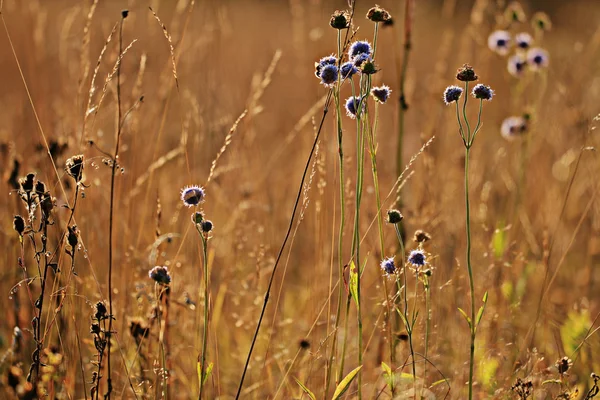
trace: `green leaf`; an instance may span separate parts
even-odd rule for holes
[[[390,390],[393,390],[394,386],[394,378],[393,373],[390,367],[384,362],[382,362],[381,365],[385,375],[385,379],[387,383],[390,388]]]
[[[336,388],[336,389],[332,398],[332,400],[336,400],[340,398],[346,391],[349,387],[351,383],[358,373],[362,367],[361,365],[350,372],[339,384]]]
[[[494,253],[495,259],[500,259],[503,255],[505,251],[506,247],[506,230],[501,227],[496,229],[493,235],[492,240],[492,246]]]
[[[552,380],[547,380],[542,382],[542,385],[551,384],[557,384],[562,385],[562,381],[557,379],[550,379]]]
[[[352,260],[350,263],[349,275],[350,273],[350,281],[349,288],[351,295],[355,302],[357,306],[357,308],[360,308],[360,305],[358,295],[358,274],[356,270],[356,266],[354,262]]]
[[[312,391],[307,388],[303,383],[296,378],[294,376],[294,378],[296,382],[301,388],[304,392],[306,394],[313,400],[316,400],[316,396],[312,393]]]
[[[210,362],[205,372],[203,384],[206,383],[206,382],[208,378],[212,372],[214,366],[213,362]]]
[[[486,291],[483,298],[483,304],[479,309],[476,320],[476,326],[478,326],[480,322],[484,312],[487,302],[488,296],[488,292]]]
[[[381,363],[382,368],[387,375],[390,376],[392,375],[392,371],[390,367],[384,362]]]
[[[580,311],[570,311],[567,316],[567,318],[560,328],[560,335],[563,347],[566,354],[573,354],[583,341],[584,341],[592,323],[590,316],[589,310],[584,310]]]
[[[459,311],[463,316],[466,320],[470,327],[472,326],[470,317],[468,317],[468,316],[464,310],[459,307],[458,309]]]
[[[433,382],[429,387],[430,389],[440,384],[445,383],[448,381],[445,379],[440,379],[440,380]]]
[[[213,369],[214,363],[210,362],[204,373],[204,377],[202,377],[202,365],[199,360],[197,363],[197,368],[198,382],[202,381],[202,384],[206,383],[207,380]]]

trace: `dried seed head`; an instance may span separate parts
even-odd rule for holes
[[[169,285],[171,282],[171,277],[167,266],[156,266],[150,270],[149,273],[149,277],[157,283],[160,284],[165,285]]]
[[[78,243],[78,227],[75,225],[68,227],[68,234],[67,239],[70,246],[74,249],[77,247]]]
[[[81,181],[83,171],[84,161],[84,156],[80,154],[81,155],[76,155],[68,159],[65,164],[67,174],[73,178],[77,182]]]
[[[430,234],[422,230],[416,230],[414,234],[413,240],[418,243],[423,243],[427,241],[431,240],[431,238]]]
[[[330,25],[332,28],[340,30],[349,28],[350,22],[350,16],[349,12],[345,10],[341,11],[337,9],[332,15],[330,21]]]
[[[476,81],[478,78],[474,70],[470,65],[466,64],[465,63],[462,67],[457,70],[457,73],[456,78],[460,81],[468,82],[472,81]]]
[[[559,374],[564,374],[571,368],[573,364],[572,360],[566,356],[556,361],[558,362],[555,363],[555,364],[558,370]]]
[[[99,321],[105,319],[107,314],[107,309],[104,303],[102,302],[97,302],[95,305],[95,313],[94,315],[95,319]]]
[[[208,233],[212,231],[213,227],[213,225],[212,221],[208,220],[203,220],[201,224],[201,228],[204,233]]]
[[[47,192],[46,187],[46,186],[44,183],[44,182],[38,180],[35,184],[35,191],[37,195],[41,197],[43,195]]]
[[[27,193],[31,193],[34,189],[34,185],[35,173],[29,173],[25,178],[21,178],[19,181],[22,190]]]
[[[308,339],[301,339],[299,342],[299,347],[304,350],[306,350],[310,348],[310,343]]]
[[[19,215],[15,215],[14,218],[13,223],[13,227],[15,231],[20,235],[18,236],[23,236],[23,233],[25,229],[25,222],[23,218]]]
[[[379,22],[384,22],[384,23],[390,20],[391,19],[391,15],[386,10],[381,7],[377,5],[376,6],[369,9],[366,18],[376,23]]]
[[[399,210],[395,209],[391,209],[387,211],[387,222],[391,224],[397,224],[401,222],[403,218],[403,216]]]
[[[90,329],[90,333],[97,335],[98,335],[101,333],[101,329],[98,323],[95,322],[91,324]]]
[[[374,62],[375,61],[367,60],[360,65],[360,71],[362,74],[371,75],[377,73],[379,70]]]
[[[55,205],[55,200],[57,199],[53,198],[47,191],[46,195],[45,193],[40,200],[40,206],[43,213],[44,218],[48,219],[51,214],[53,209]]]

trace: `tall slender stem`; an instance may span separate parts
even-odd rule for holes
[[[466,233],[467,237],[466,250],[467,265],[469,278],[471,302],[471,332],[470,355],[469,378],[469,400],[473,399],[472,398],[474,363],[475,341],[475,337],[476,333],[475,328],[475,298],[473,277],[471,259],[471,237],[470,214],[469,187],[469,166],[470,146],[465,147],[465,195],[466,217]]]
[[[205,366],[206,362],[207,341],[208,335],[209,313],[209,277],[207,251],[207,238],[199,229],[196,223],[196,228],[202,240],[203,254],[204,286],[204,315],[203,338],[201,354],[201,363],[200,386],[198,399],[201,400],[203,392],[206,370]]]

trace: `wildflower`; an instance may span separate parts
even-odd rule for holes
[[[357,67],[360,67],[363,63],[368,62],[372,59],[371,58],[369,54],[365,53],[361,53],[352,59],[353,64]]]
[[[518,34],[515,36],[515,41],[518,48],[524,49],[528,49],[533,41],[533,40],[532,36],[528,33],[527,32],[523,32]]]
[[[475,81],[479,78],[478,77],[471,66],[465,63],[462,67],[457,70],[457,73],[456,78],[460,81],[468,82],[471,81]]]
[[[332,15],[330,21],[330,25],[332,28],[340,30],[349,28],[350,20],[350,16],[349,12],[345,10],[341,11],[337,9]]]
[[[407,259],[409,263],[410,263],[417,268],[421,267],[427,264],[426,260],[426,256],[423,250],[418,249],[416,250],[412,250],[409,254],[408,258]]]
[[[353,75],[357,73],[359,71],[358,70],[355,65],[351,62],[345,62],[341,67],[341,75],[343,79],[351,79]]]
[[[83,167],[83,159],[84,161],[83,155],[80,154],[67,159],[65,165],[67,174],[73,178],[76,182],[80,181],[82,177]]]
[[[472,93],[472,94],[474,98],[484,100],[491,101],[492,97],[493,97],[494,91],[488,86],[482,84],[478,84],[473,88]]]
[[[13,227],[15,231],[20,235],[18,236],[23,236],[23,233],[25,229],[25,222],[23,218],[19,215],[15,215],[14,218],[13,223]]]
[[[352,119],[356,118],[357,114],[357,110],[359,105],[360,102],[361,104],[361,99],[358,97],[349,97],[346,101],[345,106],[347,115]]]
[[[208,220],[204,220],[201,224],[201,228],[204,233],[208,233],[213,230],[213,225],[212,221]]]
[[[378,70],[374,62],[370,60],[363,62],[360,67],[361,74],[370,75],[374,74],[379,71]]]
[[[185,205],[189,207],[196,206],[204,201],[205,193],[204,188],[197,186],[191,186],[183,189],[181,193],[181,199]]]
[[[336,65],[337,63],[337,59],[335,56],[331,55],[327,56],[320,59],[319,62],[315,63],[315,76],[320,79],[321,79],[321,73],[323,68],[327,65]]]
[[[192,222],[195,224],[201,224],[204,219],[204,216],[202,212],[196,211],[198,212],[193,213],[192,216]]]
[[[167,285],[171,283],[171,277],[169,273],[168,268],[167,266],[156,266],[150,270],[148,276],[158,284]]]
[[[372,88],[371,93],[371,94],[375,99],[377,101],[382,104],[385,104],[387,101],[391,92],[390,88],[388,86],[384,85],[383,86],[377,87]]]
[[[430,234],[422,230],[418,230],[416,231],[415,232],[413,238],[414,241],[418,243],[423,243],[427,241],[431,240],[431,238]]]
[[[520,22],[520,23],[524,22],[526,17],[523,9],[520,3],[514,0],[506,9],[505,14],[506,19],[510,22]]]
[[[444,96],[443,94],[445,104],[448,105],[452,103],[453,102],[457,102],[461,96],[463,92],[463,89],[457,86],[450,86],[445,89],[444,94]]]
[[[521,116],[512,116],[507,118],[502,122],[501,129],[501,136],[508,140],[513,140],[517,136],[523,133],[527,130],[527,119]]]
[[[523,74],[527,65],[527,62],[523,56],[519,54],[512,55],[514,56],[509,57],[507,67],[509,73],[514,76],[520,78]]]
[[[382,270],[387,274],[390,275],[394,274],[396,270],[396,266],[393,257],[390,257],[383,260],[380,265]]]
[[[366,41],[357,41],[351,44],[348,54],[349,58],[350,59],[354,59],[357,55],[361,54],[365,54],[370,55],[372,52],[372,48],[370,43]]]
[[[328,87],[332,86],[337,80],[338,78],[338,68],[336,65],[332,65],[328,64],[323,67],[320,74],[321,82],[324,85]]]
[[[547,67],[549,63],[549,56],[547,51],[543,49],[539,48],[530,48],[527,53],[527,61],[529,65],[530,65],[532,69],[537,70]]]
[[[558,360],[557,360],[555,364],[558,370],[559,374],[563,375],[564,374],[573,366],[573,361],[566,356],[562,358]]]
[[[387,211],[387,222],[391,224],[397,224],[401,222],[403,218],[403,216],[399,210],[395,209],[391,209]]]
[[[366,18],[376,23],[380,22],[384,22],[384,23],[390,20],[391,19],[391,15],[384,9],[377,5],[376,6],[371,8],[368,12],[366,16]]]
[[[548,31],[551,29],[552,25],[549,17],[546,13],[542,12],[536,12],[532,17],[531,21],[533,28],[539,30],[544,31]]]
[[[500,55],[504,56],[507,55],[510,50],[511,40],[511,36],[509,32],[502,30],[498,30],[493,32],[492,32],[488,38],[488,47],[493,51]]]

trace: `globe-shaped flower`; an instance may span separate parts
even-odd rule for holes
[[[203,188],[199,186],[191,186],[184,188],[181,192],[181,199],[186,206],[191,207],[196,206],[203,202],[205,197],[205,192]]]
[[[385,85],[381,86],[372,88],[371,93],[371,94],[375,99],[378,103],[384,104],[386,103],[390,95],[391,91],[389,87]]]
[[[507,118],[502,122],[501,129],[501,135],[507,140],[512,141],[517,137],[523,134],[527,129],[527,119],[522,116],[512,116]]]
[[[515,41],[518,48],[523,49],[528,49],[533,41],[533,40],[532,36],[528,33],[527,32],[523,32],[518,34],[515,36]]]
[[[452,85],[446,88],[443,95],[444,101],[447,106],[453,102],[457,102],[461,96],[463,92],[463,89],[457,86]]]
[[[150,270],[149,273],[149,277],[156,282],[163,285],[168,285],[171,281],[171,277],[167,266],[156,266]]]
[[[321,73],[324,66],[329,65],[336,65],[337,63],[337,58],[332,55],[321,58],[318,63],[317,61],[315,64],[315,76],[320,79],[321,77]]]
[[[416,250],[412,250],[409,254],[408,259],[407,257],[408,262],[414,266],[414,267],[419,268],[424,266],[427,264],[426,257],[426,256],[423,250],[418,249]]]
[[[493,97],[494,91],[488,86],[482,84],[478,84],[473,88],[472,93],[473,97],[484,100],[491,101],[492,97]]]
[[[387,222],[391,224],[397,224],[401,222],[403,218],[403,216],[399,210],[395,209],[391,209],[387,211]]]
[[[351,118],[354,119],[356,118],[359,105],[360,104],[362,103],[360,98],[358,97],[349,97],[346,101],[345,106],[347,115]]]
[[[349,59],[353,59],[359,54],[365,54],[370,55],[372,52],[372,48],[370,43],[366,41],[357,41],[353,43],[352,43],[349,49],[348,54]]]
[[[396,267],[393,256],[388,258],[384,259],[380,264],[381,269],[387,274],[390,275],[394,274],[396,270]]]
[[[361,53],[356,56],[357,57],[352,58],[352,61],[356,67],[361,67],[364,63],[372,61],[371,60],[371,58],[369,54],[365,53]]]
[[[337,81],[338,77],[338,67],[335,65],[328,64],[324,66],[323,67],[320,74],[321,82],[324,86],[330,87]]]
[[[515,77],[521,78],[526,70],[527,62],[523,56],[519,54],[516,54],[508,58],[507,68],[509,73]]]
[[[493,32],[492,32],[488,38],[488,47],[493,51],[500,55],[504,56],[508,54],[510,50],[511,42],[511,36],[509,32],[502,30],[498,30]]]
[[[549,56],[547,51],[543,49],[539,48],[531,48],[527,53],[527,61],[529,66],[534,70],[539,70],[548,66],[549,62]]]
[[[351,79],[353,75],[357,73],[359,71],[358,70],[355,65],[351,62],[347,62],[341,65],[341,75],[343,79]]]

